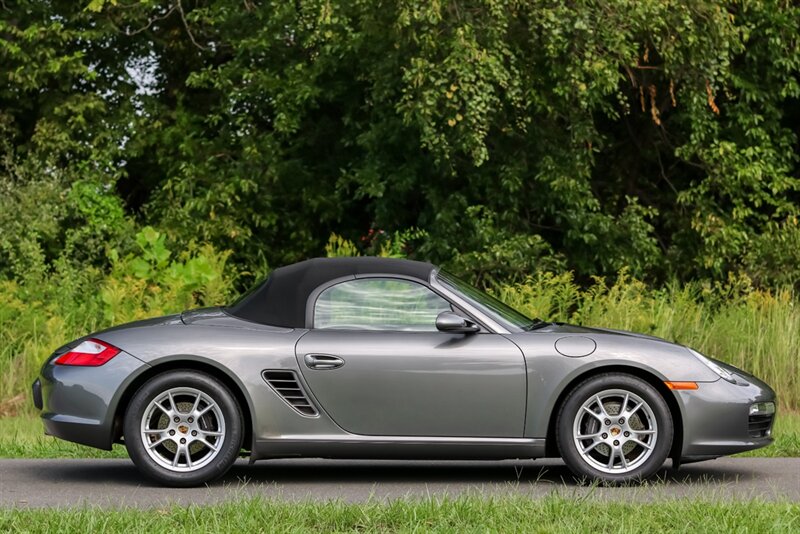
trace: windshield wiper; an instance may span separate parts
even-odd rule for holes
[[[535,318],[531,323],[524,331],[531,331],[536,330],[550,325],[554,323],[541,320],[542,319]]]

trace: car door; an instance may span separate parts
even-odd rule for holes
[[[501,335],[485,331],[469,334],[439,332],[434,321],[440,312],[452,309],[449,302],[421,283],[400,278],[359,278],[341,282],[322,291],[314,302],[312,329],[297,342],[296,355],[302,374],[321,408],[344,430],[361,435],[453,437],[523,437],[526,396],[525,361],[518,347]]]

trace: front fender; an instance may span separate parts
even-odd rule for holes
[[[683,346],[655,339],[601,333],[585,334],[543,333],[531,332],[506,336],[519,346],[525,356],[528,382],[528,392],[525,437],[546,438],[551,415],[558,408],[557,402],[566,389],[583,375],[594,373],[603,368],[615,369],[628,368],[650,374],[660,381],[716,382],[720,378],[699,361]],[[555,341],[572,335],[590,337],[598,346],[591,354],[581,357],[564,356],[555,349]]]

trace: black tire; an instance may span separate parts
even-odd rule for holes
[[[174,370],[157,375],[141,386],[129,403],[123,420],[123,432],[129,456],[143,474],[159,484],[175,487],[189,487],[205,484],[224,475],[239,456],[244,436],[242,412],[235,398],[226,386],[208,374],[191,370]],[[172,453],[177,467],[166,466]],[[166,399],[160,402],[161,411],[154,401],[166,395]],[[176,407],[171,417],[165,408]],[[145,445],[145,440],[153,440],[150,448]],[[155,428],[146,434],[144,428]],[[193,405],[192,394],[198,403]],[[181,438],[186,445],[179,445]]]
[[[674,430],[671,412],[662,395],[649,383],[635,376],[622,373],[608,373],[592,377],[581,383],[570,392],[562,404],[557,419],[556,435],[558,448],[563,459],[569,468],[577,477],[600,482],[615,483],[642,480],[654,474],[664,464],[672,445]],[[634,410],[639,400],[644,401],[644,406]],[[594,436],[584,439],[576,439],[576,432],[581,436]],[[578,452],[579,445],[584,452]],[[611,463],[604,466],[607,459]],[[605,412],[601,412],[601,404]]]

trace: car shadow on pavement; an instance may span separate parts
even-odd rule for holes
[[[230,484],[243,481],[283,485],[300,484],[335,484],[339,485],[373,483],[378,484],[404,483],[459,484],[487,484],[526,483],[574,486],[586,485],[587,481],[576,478],[564,464],[557,460],[485,462],[456,462],[450,461],[434,462],[293,460],[266,460],[252,465],[238,464],[222,479],[214,484]],[[648,481],[663,484],[724,483],[748,481],[758,477],[757,473],[714,464],[710,461],[684,466],[677,470],[672,469],[669,463]]]
[[[583,486],[587,482],[576,478],[559,460],[511,461],[492,462],[480,461],[471,462],[457,461],[382,461],[293,459],[289,460],[266,460],[251,465],[242,459],[222,478],[210,484],[211,487],[262,484],[284,486],[318,484],[339,486],[373,484],[511,484],[518,483],[569,486]],[[51,481],[132,486],[156,486],[138,472],[131,461],[100,461],[88,463],[77,460],[52,463],[32,474],[37,478]],[[683,466],[677,471],[670,468],[669,463],[648,482],[660,484],[717,484],[748,481],[759,478],[759,474],[749,470],[743,470],[710,461]]]

